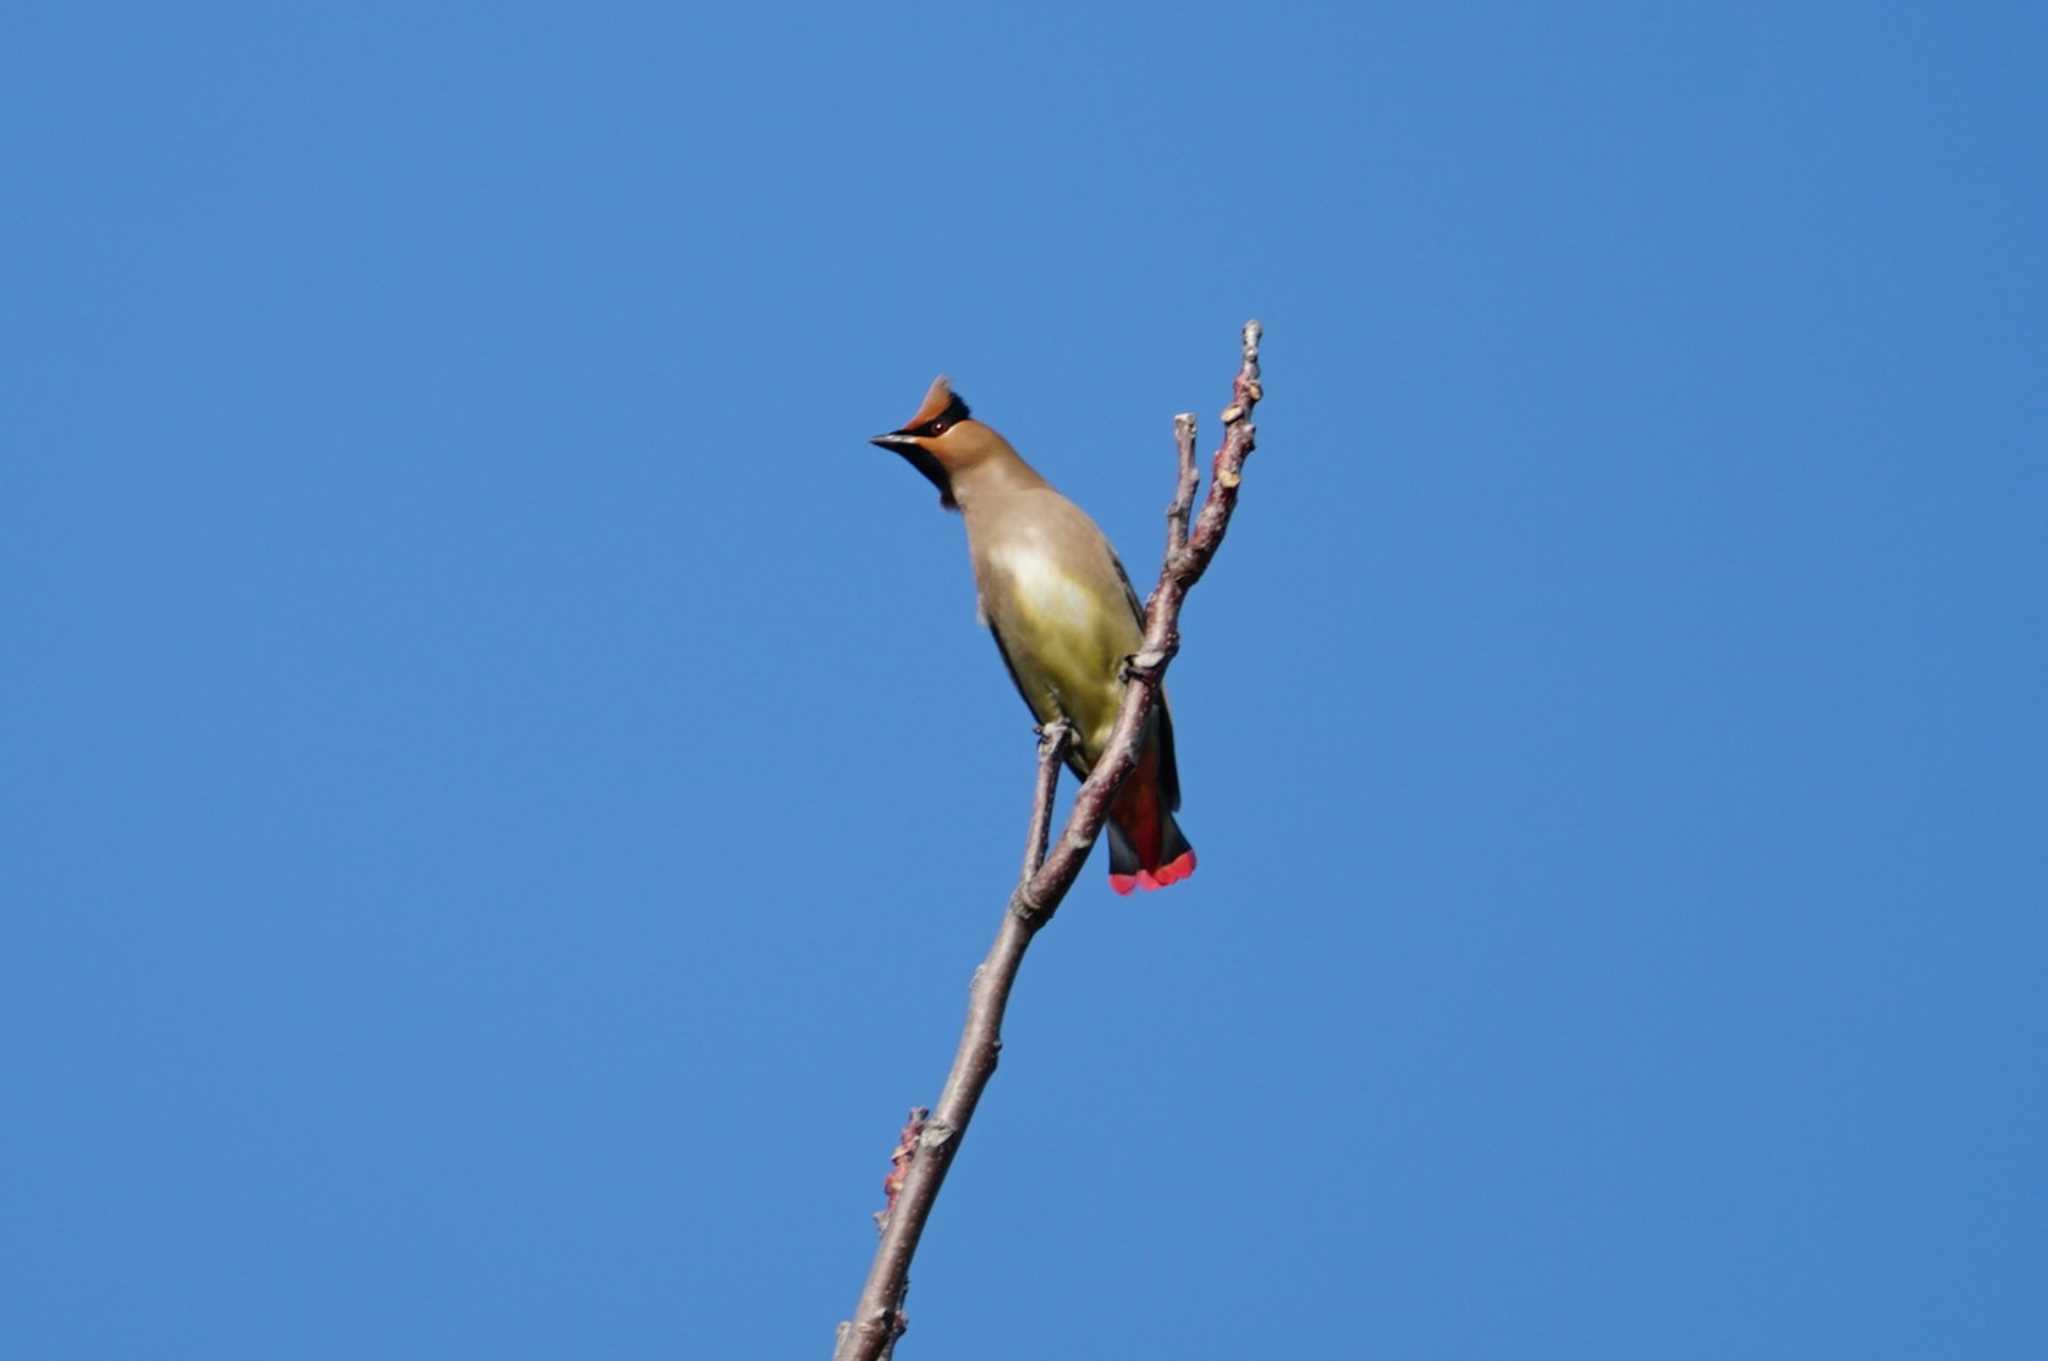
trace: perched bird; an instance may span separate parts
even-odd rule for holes
[[[909,423],[871,442],[898,453],[939,489],[941,506],[963,513],[981,613],[1024,700],[1042,724],[1065,718],[1075,729],[1067,764],[1084,779],[1109,741],[1123,692],[1122,662],[1142,648],[1143,609],[1105,535],[1088,515],[1050,486],[999,433],[971,416],[967,405],[940,376]],[[1163,695],[1150,712],[1137,764],[1109,812],[1110,884],[1119,894],[1173,884],[1195,871],[1196,855],[1173,818],[1180,801],[1170,715]]]

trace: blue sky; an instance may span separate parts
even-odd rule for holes
[[[902,1356],[1901,1357],[2042,1355],[2048,1204],[2043,958],[2044,402],[2043,16],[2036,6],[1800,6],[546,7],[517,5],[17,6],[0,25],[0,603],[0,846],[8,942],[0,955],[0,1353],[39,1357],[824,1356],[865,1270],[888,1152],[906,1107],[933,1098],[1022,843],[1032,733],[974,612],[959,523],[867,435],[901,422],[939,371],[1107,528],[1141,582],[1156,571],[1175,410],[1197,409],[1210,448],[1246,316],[1266,321],[1268,398],[1239,520],[1189,608],[1172,682],[1196,878],[1161,895],[1115,900],[1094,863],[1025,968],[1001,1071],[926,1237]]]

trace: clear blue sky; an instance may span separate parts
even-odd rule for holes
[[[1001,1072],[926,1239],[903,1357],[2041,1357],[2048,1222],[2042,696],[2048,686],[2044,20],[2039,6],[1152,6],[1048,12],[1008,6],[16,6],[0,24],[0,769],[1,1354],[25,1358],[823,1357],[865,1270],[887,1154],[906,1107],[933,1097],[1022,843],[1032,733],[974,610],[959,522],[868,435],[901,422],[940,370],[1111,532],[1141,582],[1155,572],[1175,410],[1196,408],[1211,446],[1244,317],[1266,320],[1269,398],[1237,527],[1190,607],[1173,685],[1197,877],[1165,894],[1116,900],[1096,861],[1025,969]]]

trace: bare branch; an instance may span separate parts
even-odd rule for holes
[[[1018,969],[1036,932],[1051,920],[1101,832],[1117,790],[1136,764],[1145,720],[1179,644],[1178,618],[1187,593],[1205,572],[1221,543],[1235,508],[1244,461],[1254,448],[1253,409],[1261,397],[1258,321],[1242,328],[1242,359],[1230,405],[1223,411],[1224,439],[1214,458],[1208,493],[1191,527],[1188,522],[1197,479],[1192,415],[1175,418],[1179,465],[1176,495],[1168,511],[1168,540],[1159,580],[1148,602],[1141,651],[1126,661],[1126,690],[1110,738],[1088,778],[1082,783],[1057,847],[1047,847],[1059,766],[1072,731],[1062,722],[1042,728],[1032,819],[1023,870],[989,953],[972,977],[967,1015],[951,1070],[933,1112],[904,1143],[911,1153],[891,1175],[897,1191],[882,1217],[882,1236],[852,1320],[839,1326],[835,1361],[876,1361],[890,1354],[909,1322],[903,1308],[909,1270],[932,1206],[999,1057],[1002,1021]]]
[[[1241,368],[1233,383],[1233,400],[1223,413],[1224,439],[1215,456],[1209,489],[1184,547],[1168,555],[1148,604],[1142,650],[1127,662],[1128,684],[1110,740],[1076,796],[1064,837],[1018,896],[1048,916],[1074,881],[1103,824],[1119,787],[1136,763],[1143,724],[1169,663],[1179,648],[1178,617],[1188,591],[1201,577],[1219,548],[1235,506],[1244,462],[1254,448],[1255,430],[1249,417],[1262,394],[1259,363],[1260,324],[1253,320],[1244,326]]]

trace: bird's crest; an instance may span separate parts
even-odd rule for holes
[[[942,423],[950,425],[970,418],[970,409],[963,399],[953,392],[947,377],[942,375],[934,379],[915,415],[901,428],[904,433],[915,434],[931,433],[929,428]]]

